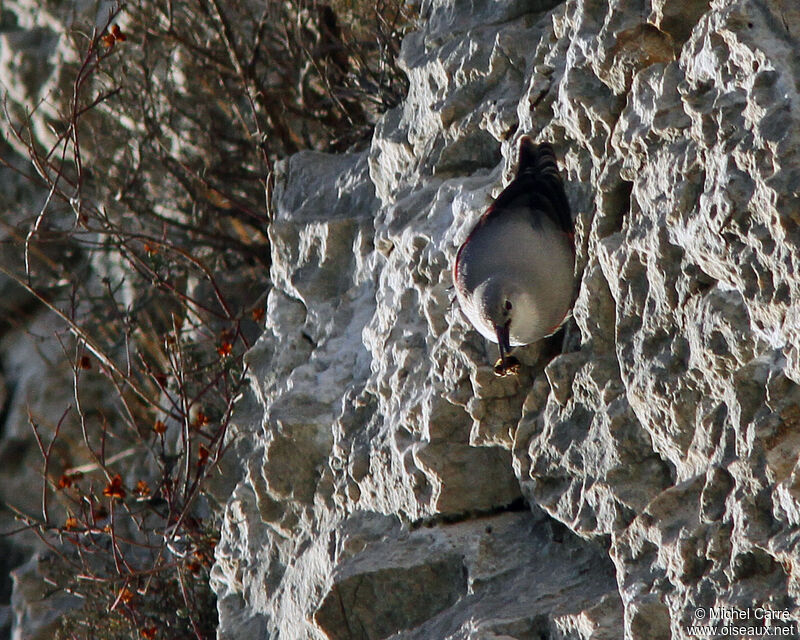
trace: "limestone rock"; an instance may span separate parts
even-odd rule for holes
[[[473,519],[453,524],[438,524],[409,531],[391,520],[384,522],[380,537],[372,540],[363,534],[363,514],[357,514],[342,525],[342,538],[336,540],[340,558],[331,589],[314,617],[318,625],[332,638],[368,638],[401,637],[410,639],[445,638],[465,631],[472,621],[473,632],[485,637],[528,637],[535,632],[551,637],[568,636],[575,626],[582,626],[588,637],[599,637],[592,621],[602,616],[599,610],[619,608],[611,566],[604,561],[601,546],[587,545],[539,512],[526,511]],[[361,532],[356,539],[350,537],[353,530]],[[597,569],[590,577],[585,573]]]
[[[240,436],[253,444],[228,508],[214,579],[221,601],[221,637],[244,637],[245,624],[260,624],[277,638],[359,637],[608,638],[683,637],[697,607],[774,607],[797,616],[798,438],[798,234],[798,121],[797,10],[788,2],[669,3],[660,1],[468,3],[424,1],[419,30],[405,40],[401,60],[412,84],[406,101],[380,121],[366,159],[299,156],[284,167],[273,244],[272,325],[251,356],[261,420],[239,422]],[[519,350],[525,368],[517,379],[495,379],[490,372],[492,351],[451,304],[449,268],[459,243],[510,174],[519,133],[555,142],[576,218],[578,291],[572,319],[561,338]],[[513,561],[487,581],[499,588],[493,601],[469,558],[488,538],[478,529],[503,522],[513,537],[493,536]],[[557,528],[577,555],[557,560],[538,537]],[[365,161],[376,198],[342,206],[352,193]],[[519,531],[523,515],[502,514],[522,493],[531,508],[527,535]],[[419,607],[419,589],[430,581],[430,598]],[[543,609],[532,603],[543,592],[554,594]],[[589,589],[592,598],[577,597],[566,585]],[[511,611],[525,601],[529,615]],[[610,541],[607,556],[595,544]]]
[[[299,153],[276,166],[266,330],[247,356],[252,387],[237,406],[229,450],[212,491],[223,512],[212,582],[218,597],[220,639],[431,638],[531,638],[612,639],[685,638],[701,607],[752,612],[761,606],[786,612],[785,627],[800,618],[798,534],[800,527],[800,233],[800,63],[800,11],[793,0],[472,1],[423,0],[418,30],[405,39],[400,60],[411,84],[406,100],[380,120],[368,151],[346,154]],[[498,379],[490,372],[495,350],[470,327],[452,300],[450,268],[458,246],[512,172],[517,140],[523,133],[555,144],[576,220],[576,300],[572,318],[560,336],[519,350],[520,376]],[[11,103],[34,99],[60,82],[58,56],[36,70],[25,57],[60,32],[45,12],[1,33],[0,74],[18,79]],[[36,594],[19,580],[14,603],[24,619]]]

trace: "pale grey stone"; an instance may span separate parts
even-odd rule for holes
[[[798,354],[798,84],[796,8],[780,2],[653,2],[457,3],[423,2],[419,31],[406,37],[400,58],[412,84],[406,101],[380,121],[367,158],[377,200],[371,211],[372,229],[349,217],[371,240],[353,250],[349,276],[324,277],[325,263],[346,265],[351,255],[314,259],[321,268],[300,278],[275,277],[274,301],[293,298],[334,318],[350,305],[364,304],[358,343],[365,363],[336,395],[327,387],[262,391],[267,459],[275,469],[244,477],[228,506],[258,504],[259,518],[224,535],[217,570],[219,593],[244,593],[241,610],[261,615],[275,637],[518,638],[682,638],[699,606],[796,608],[797,528],[800,524],[797,471],[800,368]],[[576,218],[578,281],[574,311],[563,338],[519,350],[524,369],[517,379],[496,379],[490,371],[494,350],[467,325],[448,294],[452,258],[475,220],[510,175],[516,139],[522,132],[555,142]],[[492,601],[468,559],[474,544],[447,532],[516,517],[497,513],[519,504],[519,494],[571,530],[563,533],[590,562],[590,576],[606,576],[612,560],[616,583],[594,583],[575,558],[559,561],[545,553],[535,571],[524,564],[525,535],[504,547],[514,564],[490,579],[505,594]],[[273,237],[273,252],[287,273],[300,273],[303,263],[293,248],[312,223],[302,211],[329,186],[311,180],[282,192],[286,222],[295,232]],[[590,603],[560,590],[544,611],[531,606],[526,616],[509,611],[552,585],[542,568],[563,585],[595,586]],[[427,521],[430,528],[410,531],[353,514],[385,514],[404,522]],[[290,364],[290,380],[328,352],[323,344],[308,347],[308,364]],[[240,540],[262,534],[265,546],[256,561]],[[341,293],[353,281],[371,283],[363,299]],[[320,160],[305,173],[324,175],[341,161]],[[274,353],[267,358],[252,355],[256,368],[291,359]],[[420,584],[431,582],[431,600],[418,606]],[[296,337],[285,343],[285,353],[303,354]],[[457,557],[463,558],[468,588],[460,586]],[[227,575],[238,558],[240,589]],[[598,553],[593,541],[610,541],[609,554]],[[533,536],[550,526],[536,515]],[[433,578],[437,566],[448,577],[446,586]],[[270,583],[272,596],[254,595]]]
[[[218,595],[221,638],[582,638],[685,638],[698,607],[776,608],[798,617],[798,532],[800,528],[800,252],[800,95],[800,11],[791,0],[551,2],[427,0],[421,4],[419,29],[403,42],[401,61],[411,83],[406,100],[381,118],[367,152],[347,155],[300,153],[277,166],[266,330],[247,356],[252,388],[237,406],[229,454],[212,489],[224,512],[212,583]],[[564,335],[518,350],[524,368],[518,378],[496,379],[490,369],[496,350],[473,331],[452,301],[450,269],[457,248],[513,170],[516,140],[523,133],[555,144],[576,220],[576,302]],[[33,94],[58,83],[56,60],[52,78],[28,78],[18,86]],[[12,37],[15,52],[36,46],[34,33]],[[6,75],[29,68],[6,55],[1,66]],[[33,17],[24,29],[59,29]]]

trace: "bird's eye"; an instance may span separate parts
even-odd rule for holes
[[[509,311],[511,310],[513,305],[512,305],[511,301],[507,300],[505,302],[505,308],[508,312]]]

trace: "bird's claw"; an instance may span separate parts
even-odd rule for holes
[[[503,377],[510,375],[516,375],[520,372],[521,364],[518,359],[513,356],[506,356],[505,359],[499,357],[494,366],[494,372],[496,376]]]

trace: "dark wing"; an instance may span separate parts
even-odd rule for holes
[[[494,217],[502,214],[503,210],[525,207],[531,210],[534,225],[539,224],[541,214],[547,216],[560,229],[571,236],[574,236],[574,226],[569,205],[558,169],[554,152],[551,144],[543,143],[537,146],[526,137],[522,141],[520,145],[518,169],[516,177],[499,195],[482,217],[478,225],[483,225]]]
[[[536,145],[527,137],[523,137],[520,145],[518,165],[516,177],[499,195],[478,221],[465,242],[458,251],[454,265],[453,273],[456,283],[465,276],[460,270],[461,257],[467,243],[476,231],[502,216],[505,211],[525,208],[530,211],[531,223],[535,226],[541,226],[541,216],[546,216],[561,230],[568,235],[572,245],[574,234],[574,226],[571,213],[557,165],[554,151],[551,145],[547,143]]]

